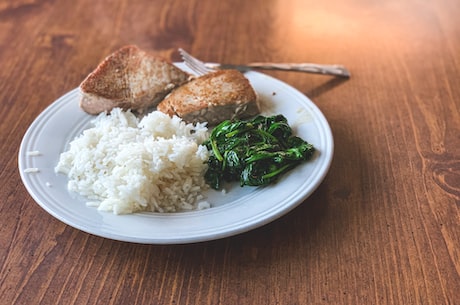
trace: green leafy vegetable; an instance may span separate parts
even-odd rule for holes
[[[280,115],[266,117],[261,115],[250,120],[224,121],[213,129],[209,139],[204,143],[211,153],[208,163],[208,169],[205,175],[206,182],[214,189],[220,189],[223,182],[239,181],[241,186],[264,186],[276,181],[279,177],[299,164],[311,158],[315,150],[311,144],[292,134],[292,130],[284,116]]]

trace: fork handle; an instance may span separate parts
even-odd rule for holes
[[[340,65],[327,65],[308,63],[268,63],[255,62],[243,65],[228,65],[222,64],[220,68],[234,68],[242,70],[255,69],[274,70],[303,72],[319,74],[331,75],[349,78],[351,73],[344,67]]]

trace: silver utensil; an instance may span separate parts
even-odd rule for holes
[[[328,65],[308,63],[251,63],[243,65],[212,63],[206,63],[196,58],[181,48],[178,49],[178,50],[185,64],[191,69],[198,74],[201,75],[220,69],[235,69],[243,72],[256,69],[291,71],[330,75],[347,78],[350,78],[350,72],[344,67],[340,65]]]

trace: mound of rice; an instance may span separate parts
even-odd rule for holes
[[[86,130],[70,143],[70,149],[62,154],[54,171],[68,175],[68,189],[86,197],[90,206],[96,206],[99,210],[110,211],[116,214],[125,214],[143,211],[162,212],[172,212],[201,209],[209,207],[202,194],[208,187],[204,180],[208,152],[205,146],[199,145],[209,136],[205,124],[187,124],[177,117],[170,117],[163,113],[155,111],[140,119],[129,111],[125,112],[118,108],[111,111],[110,115],[102,113],[93,121],[94,127]]]

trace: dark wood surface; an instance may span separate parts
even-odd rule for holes
[[[207,0],[133,1],[10,1],[0,0],[0,216],[0,304],[340,304],[430,304],[460,304],[460,5],[457,0],[357,1],[252,0],[220,1]],[[28,194],[20,179],[17,158],[20,142],[29,125],[53,101],[76,86],[109,53],[126,44],[133,44],[174,61],[180,60],[176,51],[179,46],[208,61],[242,62],[257,61],[339,63],[350,68],[353,77],[345,81],[330,77],[286,72],[266,72],[293,86],[312,99],[327,117],[335,138],[335,155],[328,175],[313,195],[290,213],[267,225],[247,233],[215,241],[185,245],[140,245],[109,240],[87,234],[62,223],[45,212]]]

